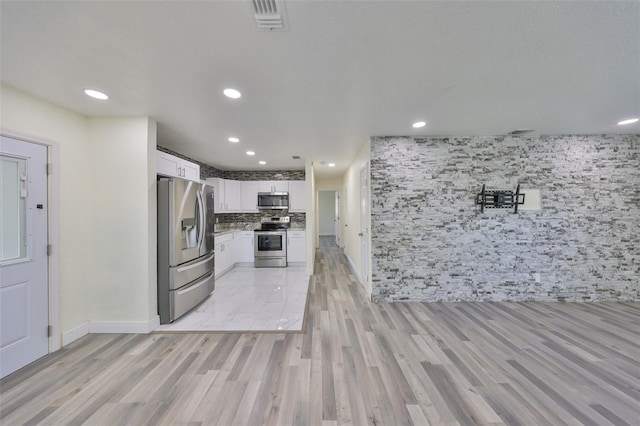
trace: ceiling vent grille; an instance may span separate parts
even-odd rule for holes
[[[263,31],[288,31],[288,22],[285,8],[283,0],[249,0],[253,14],[258,30]]]
[[[515,130],[510,132],[507,134],[514,136],[522,135],[530,133],[535,131],[532,129],[517,129]]]

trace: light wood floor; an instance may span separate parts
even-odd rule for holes
[[[1,390],[0,424],[73,424],[106,425],[133,424],[306,425],[502,424],[541,425],[583,424],[588,425],[638,425],[640,414],[639,320],[640,304],[498,303],[370,304],[336,245],[322,244],[312,281],[306,330],[298,334],[203,334],[89,335],[0,381]]]

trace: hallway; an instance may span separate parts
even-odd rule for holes
[[[639,304],[628,303],[413,303],[373,304],[366,299],[341,250],[323,239],[311,280],[308,313],[302,333],[215,333],[127,335],[90,334],[1,381],[0,423],[97,424],[165,424],[272,425],[531,424],[634,424],[640,412],[638,381]]]

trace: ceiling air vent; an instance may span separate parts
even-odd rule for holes
[[[509,135],[516,136],[525,134],[530,133],[535,131],[532,129],[517,129],[508,133]]]
[[[283,0],[249,0],[256,24],[259,31],[288,31],[288,24],[284,2]]]

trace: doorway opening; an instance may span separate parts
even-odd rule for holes
[[[318,234],[321,245],[340,246],[339,219],[339,206],[340,202],[339,191],[333,190],[320,190],[318,193]]]

